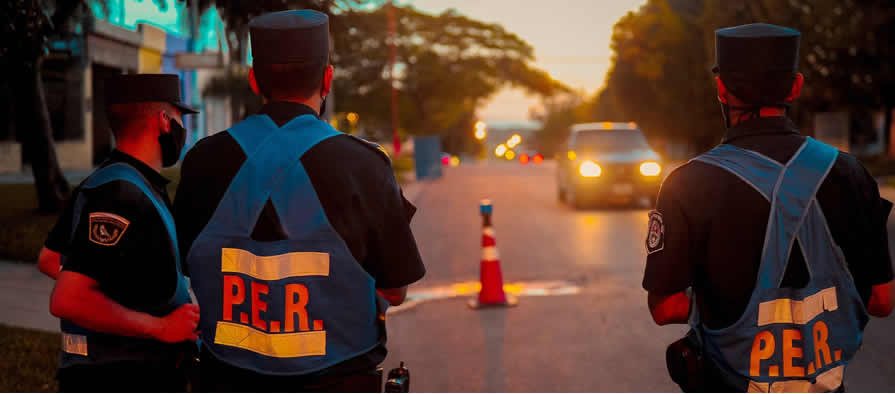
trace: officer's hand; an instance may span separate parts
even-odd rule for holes
[[[157,331],[155,336],[157,340],[168,343],[175,343],[187,341],[196,341],[198,338],[197,329],[199,318],[199,306],[194,304],[185,304],[161,319],[161,326]]]

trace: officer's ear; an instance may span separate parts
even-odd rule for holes
[[[334,69],[332,65],[328,65],[325,70],[323,84],[321,92],[321,96],[326,97],[331,91]]]
[[[261,96],[260,90],[259,90],[255,76],[254,69],[252,66],[249,71],[248,78],[250,85],[250,86],[252,90],[256,95]]]
[[[727,89],[723,83],[720,77],[721,76],[715,76],[717,86],[718,94],[718,99],[721,103],[726,104],[728,104],[727,94]]]
[[[786,101],[793,101],[798,98],[801,92],[802,88],[804,84],[804,76],[800,73],[796,73],[791,91],[789,97],[787,97]]]
[[[160,128],[163,133],[167,133],[171,131],[171,124],[172,118],[165,110],[162,106],[157,106],[157,114]]]

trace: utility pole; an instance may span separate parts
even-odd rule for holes
[[[392,125],[394,153],[397,158],[401,149],[401,142],[398,134],[399,124],[398,99],[397,92],[395,85],[395,78],[394,74],[395,70],[396,52],[396,33],[395,11],[394,0],[391,0],[388,5],[387,14],[388,18],[389,32],[390,68],[389,73],[391,94]]]

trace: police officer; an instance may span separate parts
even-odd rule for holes
[[[881,198],[874,179],[853,156],[800,134],[785,112],[802,89],[803,77],[797,71],[800,32],[768,24],[753,24],[716,30],[716,82],[727,129],[722,144],[673,171],[662,185],[656,210],[649,214],[648,254],[643,283],[654,320],[660,325],[691,322],[693,329],[687,337],[671,346],[667,355],[672,378],[686,391],[791,391],[808,392],[842,390],[844,369],[860,347],[862,332],[870,316],[886,317],[892,310],[892,272],[886,224],[892,204]]]
[[[249,22],[254,63],[249,76],[253,89],[266,100],[261,111],[225,131],[200,140],[186,155],[174,208],[188,273],[203,312],[200,323],[202,348],[200,352],[202,391],[381,391],[376,368],[385,358],[385,308],[402,303],[407,287],[426,273],[408,223],[416,209],[402,196],[388,158],[377,146],[337,131],[319,118],[332,85],[333,69],[329,64],[330,45],[328,16],[308,9],[268,13]]]
[[[109,124],[115,137],[117,147],[106,161],[75,190],[68,206],[50,234],[40,258],[41,270],[58,279],[50,300],[50,312],[61,319],[63,342],[58,377],[61,391],[184,391],[187,386],[184,366],[196,351],[198,307],[190,302],[188,287],[179,268],[180,255],[166,188],[168,181],[159,172],[160,168],[174,165],[179,158],[185,139],[182,114],[197,112],[181,103],[179,76],[159,74],[118,75],[106,81]]]

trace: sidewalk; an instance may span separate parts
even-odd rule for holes
[[[55,332],[59,332],[59,321],[49,313],[49,299],[54,284],[53,280],[40,273],[35,264],[0,262],[0,310],[5,311],[0,316],[0,323],[10,325]]]
[[[26,167],[19,173],[0,173],[0,184],[30,184],[34,183],[34,179],[33,174],[30,168]],[[66,179],[73,185],[77,185],[89,176],[93,171],[93,169],[64,169],[63,173]]]

